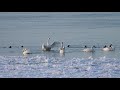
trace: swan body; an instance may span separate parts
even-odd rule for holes
[[[64,53],[64,49],[62,49],[64,48],[60,49],[60,53],[63,54]]]
[[[54,42],[54,43],[50,45],[49,42],[50,38],[49,37],[46,45],[43,43],[42,46],[42,50],[45,51],[50,51],[51,49],[52,48],[56,46],[56,45],[61,43],[57,42]]]
[[[101,49],[104,51],[114,51],[115,49],[112,45],[112,43],[110,46],[106,46],[106,45]]]
[[[42,50],[45,51],[50,51],[51,50],[51,46],[48,46],[44,44],[42,44]]]
[[[91,48],[87,48],[82,50],[85,52],[93,52],[95,51]]]
[[[23,55],[32,54],[29,52],[31,51],[25,48],[24,50],[23,48]]]
[[[85,48],[81,51],[88,52],[94,52],[94,48],[93,50],[94,45],[93,47],[89,48],[88,49],[85,45]]]
[[[106,47],[101,49],[104,51],[110,51],[112,50],[108,47]]]
[[[62,41],[61,46],[59,50],[59,53],[63,54],[64,52],[65,54],[65,46],[64,48],[63,43]]]

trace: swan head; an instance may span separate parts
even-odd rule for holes
[[[106,45],[102,48],[106,48],[107,46]]]
[[[112,45],[111,43],[109,47],[113,46]]]

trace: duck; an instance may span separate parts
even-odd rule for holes
[[[66,46],[69,47],[70,47],[70,45]]]
[[[43,42],[42,46],[42,50],[45,51],[50,51],[51,49],[52,48],[56,46],[58,44],[60,44],[60,42],[54,42],[54,43],[50,45],[49,42],[50,38],[48,38],[46,46]]]
[[[20,47],[23,48],[23,46]]]
[[[95,48],[95,46],[90,47],[92,48],[87,48],[87,47],[86,45],[82,51],[87,52],[95,52],[93,48]]]
[[[12,48],[12,46],[9,46],[9,48]]]
[[[59,49],[59,53],[63,54],[64,52],[65,54],[65,46],[64,48],[63,43],[62,41],[61,46]]]
[[[31,51],[25,48],[21,51],[23,51],[23,55],[32,54],[29,52]]]

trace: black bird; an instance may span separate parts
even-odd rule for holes
[[[102,48],[106,48],[107,46],[106,45]]]
[[[86,44],[84,48],[87,48]]]
[[[12,46],[9,46],[9,48],[12,48]]]
[[[70,45],[66,46],[69,47],[70,47]]]

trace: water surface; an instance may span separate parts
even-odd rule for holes
[[[45,77],[50,78],[54,78],[56,77],[61,78],[66,77],[71,78],[71,77],[75,78],[79,78],[104,77],[112,77],[119,78],[120,76],[120,39],[120,12],[0,12],[0,77],[4,77],[8,78],[15,77],[15,78],[20,77],[30,77],[41,78]],[[64,42],[65,50],[65,55],[60,55],[58,51],[59,47],[52,48],[52,51],[48,52],[44,52],[40,49],[42,44],[47,42],[47,37],[51,37],[50,41],[51,45],[54,41]],[[109,45],[112,43],[115,48],[115,51],[108,52],[104,52],[100,49],[105,45]],[[94,45],[97,47],[94,53],[87,53],[81,51],[86,44],[89,48]],[[28,48],[33,54],[29,55],[25,58],[22,54],[22,47],[20,46],[24,46],[24,48]],[[71,48],[68,48],[67,45],[71,45]],[[9,48],[10,45],[13,48]]]

